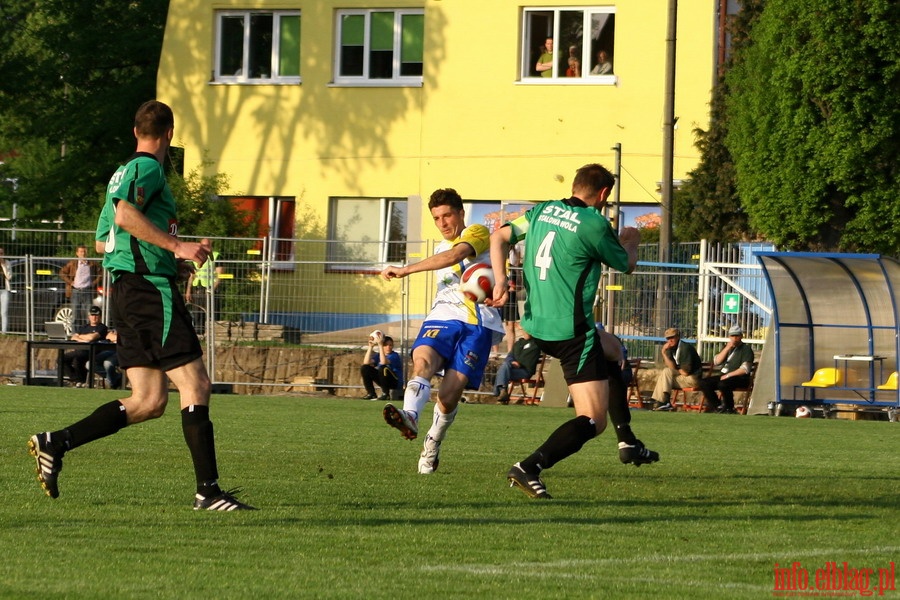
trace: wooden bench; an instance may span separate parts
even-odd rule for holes
[[[679,396],[681,399],[681,409],[687,411],[703,412],[706,403],[699,386],[672,390],[670,402],[677,411]],[[734,389],[733,394],[742,394],[740,403],[735,402],[735,408],[740,414],[745,415],[749,406],[750,398],[753,388],[758,367],[758,362],[754,362],[750,373],[748,386]],[[712,362],[703,362],[701,372],[701,378],[712,376],[714,366]]]

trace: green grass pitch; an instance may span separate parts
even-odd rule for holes
[[[164,418],[130,428],[66,454],[57,501],[46,497],[39,488],[25,443],[32,434],[69,425],[115,397],[117,392],[5,386],[0,395],[0,598],[617,598],[772,598],[776,566],[799,564],[811,574],[830,562],[879,571],[900,558],[900,427],[897,423],[673,413],[633,412],[633,429],[661,458],[659,463],[638,468],[619,464],[611,430],[544,474],[553,501],[534,501],[506,485],[505,472],[573,414],[570,409],[465,404],[445,441],[439,471],[430,477],[415,473],[420,441],[407,442],[381,420],[381,403],[330,398],[215,396],[212,403],[222,487],[244,487],[242,499],[262,509],[256,512],[214,513],[192,511],[193,473],[182,435],[176,396]],[[431,404],[422,421],[430,424]]]

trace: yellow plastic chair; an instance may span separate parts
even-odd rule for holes
[[[896,371],[891,374],[886,382],[882,385],[877,386],[877,389],[882,390],[898,390],[898,372]]]
[[[821,368],[815,372],[810,381],[804,382],[800,384],[805,387],[812,387],[823,388],[839,386],[841,383],[841,373],[839,369],[833,368]]]

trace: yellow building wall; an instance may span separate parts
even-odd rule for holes
[[[185,147],[185,170],[199,167],[205,159],[213,163],[205,170],[228,174],[233,195],[297,197],[297,215],[314,215],[325,225],[330,196],[390,197],[427,196],[438,187],[455,187],[465,199],[519,201],[569,197],[574,170],[590,161],[614,168],[613,144],[622,144],[621,202],[630,203],[658,202],[662,165],[665,44],[668,0],[622,0],[601,5],[616,6],[615,55],[616,85],[545,84],[519,76],[522,18],[520,2],[460,0],[393,1],[382,4],[352,0],[234,1],[171,0],[158,77],[158,98],[172,105],[176,118],[175,144]],[[422,87],[346,87],[333,85],[334,9],[356,7],[425,8],[425,53]],[[301,85],[230,85],[213,83],[215,9],[301,9]],[[681,179],[699,161],[692,130],[708,126],[708,104],[714,69],[715,0],[680,0],[678,18],[674,179]],[[420,230],[407,232],[409,240],[438,238],[428,215],[423,213]],[[527,7],[575,6],[550,2]]]

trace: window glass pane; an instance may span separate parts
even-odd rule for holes
[[[341,36],[342,44],[340,54],[340,69],[339,74],[343,76],[362,76],[364,59],[364,17],[360,15],[344,15],[341,21]]]
[[[272,14],[253,14],[250,18],[250,23],[249,72],[249,78],[271,78],[272,50],[273,18]]]
[[[372,50],[393,50],[394,40],[394,12],[373,12],[371,16],[371,31],[370,42]]]
[[[552,77],[552,70],[538,70],[538,63],[554,62],[552,53],[547,50],[546,43],[549,38],[553,48],[554,17],[553,13],[545,11],[529,11],[526,17],[526,40],[524,45],[525,53],[525,65],[523,69],[525,76],[542,77]]]
[[[279,59],[279,70],[278,72],[280,76],[300,76],[300,15],[281,16],[280,23],[280,31],[279,40],[280,44]]]
[[[406,258],[407,224],[407,204],[405,200],[393,200],[389,202],[389,222],[387,262],[405,262]]]
[[[381,201],[377,199],[365,199],[339,198],[332,201],[332,216],[333,238],[339,242],[331,245],[329,260],[339,262],[350,263],[363,261],[377,262],[379,251],[378,244],[362,244],[358,242],[374,242],[381,241],[379,231]]]
[[[394,39],[394,12],[373,12],[371,16],[370,48],[369,61],[369,78],[374,79],[391,79],[394,75],[394,67],[393,63],[394,57],[393,49]]]
[[[222,16],[220,23],[220,45],[219,52],[220,56],[219,73],[224,76],[233,76],[241,74],[243,63],[243,45],[244,29],[242,16]]]
[[[559,35],[560,39],[557,44],[559,50],[560,62],[558,66],[558,77],[581,77],[581,71],[582,51],[584,35],[584,11],[560,11],[560,20]]]
[[[424,15],[403,15],[401,19],[401,76],[422,76],[424,28]]]
[[[615,24],[615,14],[609,13],[596,13],[591,16],[591,52],[592,68],[590,74],[595,75],[614,75],[613,62],[614,36]]]
[[[364,15],[343,15],[341,25],[341,45],[363,46],[364,41]]]

